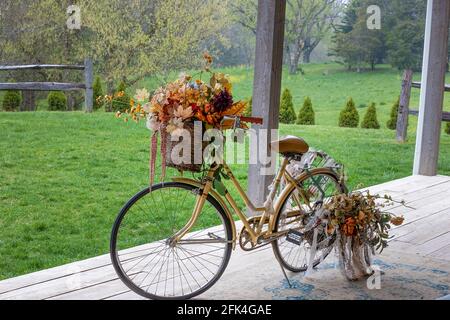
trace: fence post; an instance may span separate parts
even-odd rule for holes
[[[87,58],[84,63],[85,67],[85,84],[86,88],[85,93],[85,104],[86,112],[90,112],[89,113],[93,111],[93,63],[91,59]]]
[[[411,92],[412,81],[412,77],[413,71],[407,68],[404,72],[402,83],[402,87],[399,104],[398,110],[398,114],[396,128],[396,137],[398,142],[406,142],[407,136],[408,121],[409,109],[410,96]]]

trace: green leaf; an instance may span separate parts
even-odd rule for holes
[[[222,196],[225,196],[226,190],[226,188],[220,179],[215,179],[213,185],[214,189]]]

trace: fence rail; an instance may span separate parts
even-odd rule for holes
[[[0,66],[0,71],[24,70],[29,69],[27,70],[54,69],[66,69],[83,70],[85,69],[85,65],[66,65],[44,64],[35,64],[33,65],[16,65],[10,66],[8,65],[4,66]]]
[[[50,82],[28,82],[6,83],[0,83],[0,90],[10,90],[33,91],[64,91],[85,90],[85,106],[86,112],[92,112],[93,108],[93,64],[91,59],[85,59],[84,65],[66,65],[44,64],[25,65],[5,66],[0,66],[0,71],[31,70],[53,69],[70,70],[83,70],[85,77],[85,83],[72,83]]]
[[[397,141],[401,142],[405,142],[407,138],[408,116],[410,115],[419,116],[419,110],[415,109],[410,109],[409,102],[410,104],[410,98],[411,88],[421,88],[421,82],[416,82],[412,81],[412,70],[405,70],[402,82],[402,86],[398,111],[397,120],[396,133]],[[442,121],[450,122],[450,112],[442,112]],[[450,85],[445,83],[443,90],[446,92],[450,92]]]

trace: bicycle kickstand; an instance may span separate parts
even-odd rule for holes
[[[291,282],[290,281],[282,264],[279,258],[277,257],[276,256],[277,261],[279,264],[283,274],[289,286],[289,288],[292,288]]]

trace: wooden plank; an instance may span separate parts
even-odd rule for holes
[[[450,245],[450,228],[449,231],[439,235],[434,238],[427,241],[417,247],[417,250],[421,253],[427,255],[431,254],[449,245]]]
[[[442,121],[449,122],[450,122],[450,112],[442,112]],[[410,115],[414,115],[417,116],[419,115],[419,111],[417,110],[410,110],[408,111]]]
[[[23,70],[32,70],[51,69],[67,69],[80,70],[84,70],[85,66],[83,65],[66,65],[44,64],[32,64],[30,65],[22,65],[8,66],[6,65],[0,66],[0,71],[4,71]]]
[[[421,88],[421,82],[412,82],[412,87],[417,88]],[[449,92],[450,92],[450,86],[449,84],[445,84],[444,87],[444,91]]]
[[[436,258],[445,260],[450,261],[450,244],[428,255],[428,257],[432,258]]]
[[[73,275],[78,272],[85,272],[106,266],[111,264],[109,255],[104,255],[60,266],[53,268],[47,269],[13,278],[0,281],[0,295],[16,290],[47,282],[53,280]]]
[[[278,137],[272,137],[271,129],[277,129],[279,120],[279,111],[281,88],[281,83],[284,37],[285,16],[286,2],[274,0],[258,0],[258,7],[256,40],[256,49],[253,91],[253,103],[252,116],[263,118],[263,125],[253,125],[257,132],[258,141],[254,141],[253,134],[250,139],[250,145],[252,149],[251,154],[267,155],[270,154],[270,142]],[[259,160],[256,164],[250,164],[248,174],[248,191],[250,200],[257,206],[261,206],[264,202],[268,193],[268,188],[274,176],[260,173],[263,166]],[[255,213],[248,211],[249,215],[254,215]],[[259,130],[264,128],[266,131]],[[261,148],[265,150],[257,150]]]
[[[418,123],[417,130],[413,174],[417,174],[433,176],[437,174],[437,168],[439,152],[439,145],[441,129],[441,123],[443,107],[445,76],[448,59],[448,43],[450,12],[450,1],[428,0],[427,7],[423,61],[422,72],[422,80]]]
[[[449,231],[450,229],[450,209],[447,209],[440,212],[429,215],[421,219],[419,219],[412,224],[404,226],[401,231],[410,230],[406,234],[400,235],[396,235],[395,239],[400,241],[418,245],[426,242],[436,237]],[[396,229],[395,228],[393,233],[399,232],[397,230],[402,229],[400,228]]]
[[[408,114],[410,98],[411,88],[411,84],[413,72],[409,69],[404,71],[404,73],[402,82],[402,86],[399,104],[396,128],[396,135],[397,141],[402,142],[406,142],[407,137],[408,119]]]
[[[69,83],[47,82],[21,82],[19,83],[0,83],[0,90],[21,90],[44,91],[62,91],[77,90],[81,90],[86,89],[85,83]]]

